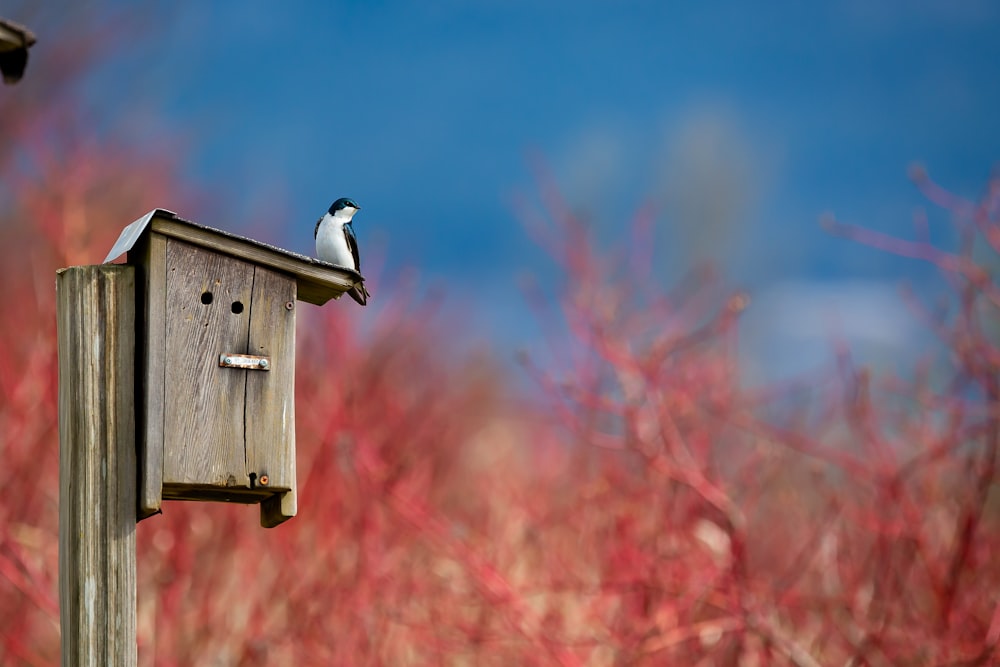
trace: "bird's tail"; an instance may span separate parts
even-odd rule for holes
[[[365,306],[370,295],[363,283],[357,283],[347,292],[356,302],[362,306]]]

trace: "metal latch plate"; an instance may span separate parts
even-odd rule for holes
[[[270,370],[271,366],[269,358],[265,356],[242,354],[224,353],[220,355],[219,366],[224,367],[237,368],[249,370]]]

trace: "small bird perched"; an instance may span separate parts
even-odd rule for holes
[[[361,207],[350,198],[340,198],[333,203],[325,215],[317,221],[314,233],[318,258],[336,265],[360,272],[360,266],[358,246],[351,219]],[[362,282],[349,289],[348,294],[362,306],[366,305],[369,294]]]

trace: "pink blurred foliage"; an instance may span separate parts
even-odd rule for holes
[[[748,388],[740,376],[739,315],[753,303],[702,268],[668,291],[652,279],[654,210],[641,210],[614,254],[598,253],[591,228],[574,216],[543,169],[538,171],[540,207],[523,206],[526,228],[562,270],[554,295],[527,294],[547,328],[546,351],[523,359],[538,389],[521,389],[495,360],[460,349],[461,325],[437,314],[411,283],[380,290],[381,307],[361,329],[350,302],[303,310],[299,326],[297,396],[299,517],[271,531],[258,528],[255,507],[173,502],[137,528],[141,665],[378,664],[988,665],[999,661],[1000,526],[997,506],[998,364],[993,267],[981,254],[1000,251],[1000,182],[992,181],[981,202],[964,202],[918,173],[915,180],[929,200],[947,210],[967,240],[957,252],[936,249],[919,230],[915,242],[831,221],[833,232],[936,265],[954,290],[946,311],[911,302],[944,343],[937,370],[879,375],[853,364],[847,349],[830,377],[785,386]],[[62,265],[99,262],[122,225],[158,204],[198,199],[181,181],[176,161],[90,136],[79,118],[52,108],[67,96],[17,103],[0,101],[0,127],[14,150],[1,161],[0,270],[7,298],[0,319],[0,484],[0,663],[46,665],[58,663],[56,373],[53,272]],[[28,75],[43,80],[65,70],[34,61]],[[60,60],[84,70],[88,60],[69,54]]]
[[[535,369],[554,402],[551,409],[583,458],[589,448],[601,461],[592,468],[578,468],[576,492],[599,487],[603,494],[573,503],[575,518],[602,538],[580,552],[595,555],[602,591],[612,586],[614,617],[603,617],[615,661],[729,664],[989,664],[995,661],[1000,628],[998,544],[997,465],[998,436],[996,312],[991,271],[1000,225],[1000,181],[992,181],[980,202],[961,201],[919,173],[914,180],[929,200],[945,207],[968,238],[958,253],[833,222],[830,229],[884,250],[930,261],[945,273],[956,307],[927,322],[944,338],[945,368],[934,377],[917,367],[880,378],[852,364],[848,350],[842,350],[837,374],[810,386],[747,389],[738,376],[738,315],[750,302],[742,293],[724,294],[702,274],[687,289],[668,296],[646,280],[648,248],[640,240],[609,261],[545,176],[540,179],[546,214],[535,219],[530,228],[567,271],[559,301],[571,340],[554,342],[575,355],[563,378]],[[634,221],[633,239],[645,239],[648,221],[642,213]],[[989,259],[980,259],[984,239]]]

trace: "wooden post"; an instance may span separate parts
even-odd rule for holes
[[[60,460],[59,557],[60,614],[63,667],[135,666],[137,661],[136,624],[136,475],[134,410],[135,268],[122,265],[68,267],[57,272],[57,298]]]

